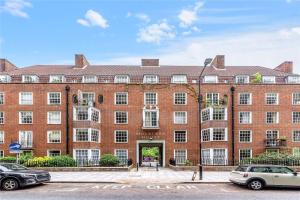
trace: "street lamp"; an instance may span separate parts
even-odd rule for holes
[[[204,62],[204,66],[199,76],[198,87],[198,106],[199,124],[199,139],[200,139],[199,143],[200,151],[199,155],[200,159],[199,172],[199,180],[202,180],[203,178],[203,174],[202,157],[202,152],[201,137],[201,113],[202,107],[201,109],[202,102],[202,98],[200,86],[201,86],[201,78],[204,71],[208,64],[210,64],[212,62],[212,58],[206,58]]]

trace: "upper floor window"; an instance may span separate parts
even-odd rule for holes
[[[3,105],[5,100],[4,92],[0,92],[0,105]]]
[[[50,75],[49,82],[52,83],[61,83],[65,82],[65,77],[62,75]]]
[[[247,75],[239,75],[235,77],[235,82],[238,84],[245,84],[249,83],[249,76]]]
[[[31,92],[20,92],[19,95],[19,104],[22,105],[32,105],[33,103],[33,93]]]
[[[300,83],[300,76],[288,76],[287,78],[287,82],[290,83],[296,84]]]
[[[2,110],[0,113],[0,124],[4,124],[4,112]]]
[[[150,92],[146,92],[144,98],[144,104],[147,105],[157,105],[157,93]]]
[[[263,76],[262,78],[262,82],[265,83],[276,83],[276,79],[275,76]]]
[[[31,148],[33,145],[33,135],[32,131],[19,131],[19,143],[21,144],[22,148]]]
[[[33,122],[33,112],[29,111],[22,111],[20,112],[19,113],[19,124],[32,124]]]
[[[252,131],[250,130],[240,130],[239,133],[239,142],[242,143],[251,143],[252,141]]]
[[[212,105],[218,105],[219,103],[219,93],[207,93],[206,96],[206,107],[208,107]]]
[[[159,110],[155,110],[151,109],[153,110],[144,110],[143,113],[143,127],[148,128],[155,128],[159,127]]]
[[[143,83],[147,83],[152,84],[160,82],[159,81],[158,76],[156,75],[144,75],[143,79]]]
[[[210,120],[227,120],[227,108],[223,107],[208,107],[210,108],[203,109],[201,112],[201,122],[204,122]]]
[[[251,124],[252,122],[252,113],[248,111],[244,112],[239,112],[239,123],[242,124]]]
[[[126,92],[119,92],[115,93],[115,104],[118,105],[127,105],[128,103],[128,93]]]
[[[251,93],[239,93],[239,104],[242,105],[251,105],[252,103],[252,97]]]
[[[76,142],[95,142],[99,143],[100,141],[100,131],[98,129],[86,128],[77,128],[75,129],[74,130],[74,134],[73,141]]]
[[[278,98],[279,100],[278,96],[278,93],[266,93],[265,96],[266,100],[266,104],[271,105],[278,105],[278,101],[279,103]]]
[[[129,83],[130,81],[130,79],[128,75],[116,75],[114,79],[114,83]]]
[[[115,143],[127,143],[128,141],[128,131],[126,130],[117,130],[114,132],[115,136]]]
[[[11,82],[11,77],[8,75],[0,75],[0,83],[7,83]]]
[[[172,78],[172,83],[177,83],[182,84],[187,83],[187,76],[185,75],[173,75]]]
[[[115,124],[127,124],[128,122],[128,112],[124,111],[116,111],[115,114]]]
[[[39,81],[39,80],[38,76],[34,75],[22,75],[22,82],[25,83],[35,83]]]
[[[241,161],[247,159],[252,158],[252,149],[239,149],[239,160]]]
[[[300,112],[292,112],[292,115],[293,123],[300,123]]]
[[[57,105],[61,104],[61,93],[59,92],[49,92],[48,95],[48,105]]]
[[[0,131],[0,144],[4,144],[4,131]]]
[[[227,141],[227,128],[213,128],[212,134],[211,139],[212,137],[212,141]]]
[[[277,112],[266,112],[266,123],[269,124],[279,123],[279,113]]]
[[[183,130],[178,130],[174,131],[174,142],[177,143],[183,143],[187,142],[187,131]]]
[[[187,103],[187,93],[179,92],[181,93],[174,93],[174,104],[177,105],[186,105]]]
[[[175,111],[174,114],[174,124],[186,124],[187,122],[187,112],[185,111]]]
[[[47,134],[47,142],[50,143],[61,143],[61,132],[60,130],[57,130],[53,131],[48,131]]]
[[[50,124],[61,124],[61,112],[59,111],[50,111],[48,112],[47,113],[47,123]]]
[[[95,93],[91,92],[83,92],[81,93],[82,97],[81,98],[88,103],[88,102],[92,101],[93,103],[95,100]]]
[[[218,76],[212,75],[208,75],[204,76],[204,83],[218,83]]]
[[[300,93],[293,93],[293,105],[300,105]]]
[[[98,81],[97,76],[93,75],[84,75],[82,78],[82,82],[85,83],[97,83]]]
[[[300,142],[300,130],[295,130],[293,131],[292,140],[294,142]]]

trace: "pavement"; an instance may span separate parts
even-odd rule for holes
[[[170,184],[156,183],[116,184],[82,183],[48,183],[46,184],[30,187],[15,191],[0,191],[0,200],[67,200],[121,200],[180,200],[184,199],[193,200],[242,200],[287,200],[285,199],[295,200],[299,200],[299,190],[285,189],[268,189],[260,191],[253,191],[246,188],[231,184],[209,184],[205,183],[201,184]]]
[[[119,172],[115,171],[109,172],[50,172],[51,176],[51,182],[60,183],[124,183],[130,183],[128,184],[137,183],[228,183],[229,172],[204,172],[202,181],[199,180],[199,173],[197,173],[194,182],[192,179],[194,172],[192,171],[175,171],[168,168],[159,168],[159,172],[154,168],[144,167],[139,169],[137,172],[135,168],[128,172]]]

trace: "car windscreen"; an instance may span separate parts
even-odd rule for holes
[[[246,172],[248,167],[246,166],[240,166],[236,168],[235,171]]]
[[[26,170],[27,168],[17,164],[7,164],[3,163],[5,164],[0,164],[1,169],[4,171],[13,171]]]

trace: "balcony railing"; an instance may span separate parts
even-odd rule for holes
[[[159,121],[157,120],[147,120],[143,121],[143,127],[141,128],[146,129],[159,129]]]
[[[100,123],[100,110],[97,109],[97,108],[86,106],[74,106],[73,109],[73,120],[76,121],[89,121],[97,123]]]
[[[287,141],[283,139],[266,139],[265,142],[265,147],[268,148],[277,148],[286,147],[287,145]]]

